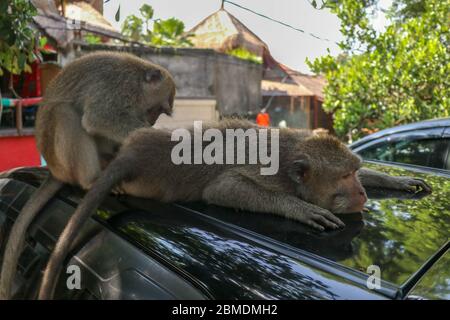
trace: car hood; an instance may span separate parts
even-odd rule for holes
[[[352,254],[339,261],[345,265],[357,269],[366,270],[368,265],[380,265],[383,280],[399,285],[404,284],[431,259],[437,254],[448,248],[450,225],[450,177],[415,172],[397,167],[389,167],[384,165],[368,164],[370,168],[393,175],[407,175],[424,179],[433,189],[432,193],[423,197],[416,197],[400,192],[393,192],[389,190],[368,190],[370,200],[365,207],[369,210],[362,215],[364,223],[358,235],[352,239]],[[450,278],[449,272],[447,278]]]
[[[270,215],[258,217],[250,213],[237,212],[227,209],[197,204],[192,207],[197,210],[279,241],[291,247],[307,251],[332,260],[344,266],[367,273],[372,265],[380,268],[382,280],[408,291],[449,246],[450,216],[450,176],[413,171],[399,167],[366,163],[365,166],[395,176],[406,175],[424,179],[432,186],[433,191],[430,195],[404,193],[385,189],[368,189],[369,200],[366,205],[367,211],[362,213],[338,215],[347,226],[342,230],[319,233],[293,221]],[[450,265],[445,274],[439,273],[440,280],[445,288],[449,291],[448,280],[450,276]]]

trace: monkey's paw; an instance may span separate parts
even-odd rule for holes
[[[430,193],[432,192],[432,188],[425,181],[421,179],[409,177],[397,177],[396,179],[398,183],[395,185],[394,189],[396,189],[409,192],[411,193],[415,193],[423,191],[423,192]]]
[[[306,224],[318,230],[323,231],[327,228],[332,229],[337,229],[345,227],[345,224],[341,220],[328,210],[322,208],[314,205],[310,205],[312,206],[308,206],[307,210],[303,211],[301,215],[299,215],[298,220],[305,224]]]

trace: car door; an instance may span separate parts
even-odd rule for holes
[[[444,128],[437,128],[435,129],[417,130],[413,131],[403,132],[386,136],[359,147],[354,151],[367,160],[374,160],[388,162],[401,163],[418,166],[442,169],[449,169],[448,162],[448,156],[450,145],[450,134],[447,138],[443,136]]]
[[[447,152],[447,155],[445,163],[445,168],[446,170],[450,170],[450,145]],[[450,139],[450,127],[447,127],[444,131],[442,137],[447,140]]]

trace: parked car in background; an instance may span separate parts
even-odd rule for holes
[[[408,175],[424,179],[433,187],[433,193],[428,195],[407,193],[380,189],[368,190],[369,201],[364,212],[338,215],[346,225],[343,229],[319,232],[295,221],[264,213],[253,213],[199,203],[161,203],[156,201],[125,196],[108,196],[94,215],[82,229],[66,263],[80,267],[82,289],[68,289],[66,282],[67,275],[64,271],[58,282],[55,299],[423,299],[450,299],[450,238],[450,173],[432,172],[420,172],[395,165],[381,165],[367,162],[368,167],[393,175]],[[18,270],[14,283],[14,298],[35,299],[43,269],[59,235],[85,193],[76,187],[65,186],[44,208],[27,232],[25,251],[20,258]],[[46,178],[49,172],[42,168],[24,168],[0,175],[0,260],[3,254],[8,233],[23,205]]]
[[[443,170],[450,170],[450,118],[430,120],[394,127],[380,131],[357,141],[350,145],[350,148],[366,160],[374,160],[386,162],[402,163],[409,165],[432,168]]]

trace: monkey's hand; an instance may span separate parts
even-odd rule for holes
[[[420,192],[431,193],[432,189],[424,180],[416,178],[406,176],[404,177],[392,177],[394,180],[392,184],[391,183],[392,189],[393,189],[405,191],[412,193],[416,193]]]
[[[416,178],[405,176],[392,176],[373,170],[365,168],[361,168],[359,171],[359,176],[362,183],[364,187],[372,187],[377,188],[398,190],[407,192],[416,193],[420,192],[431,193],[432,189],[424,180]]]
[[[324,231],[326,227],[333,230],[345,227],[345,224],[341,220],[328,210],[324,209],[320,207],[303,201],[298,211],[294,213],[293,218],[320,231]]]

